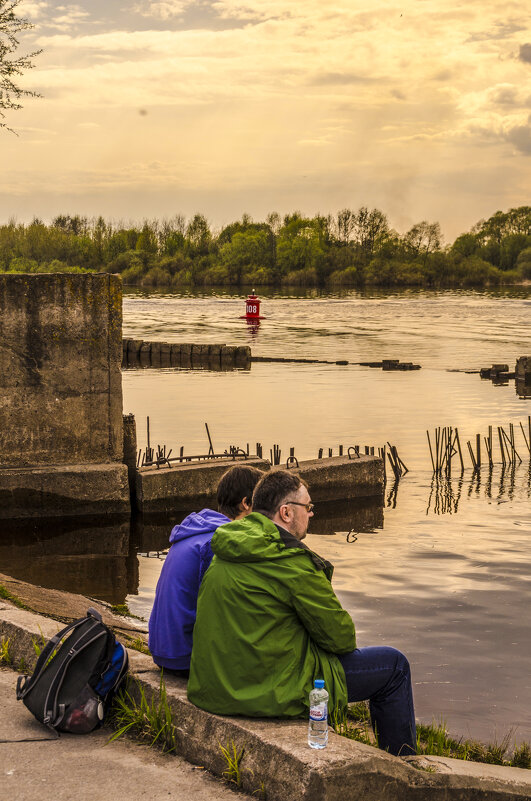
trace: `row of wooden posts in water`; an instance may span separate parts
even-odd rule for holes
[[[434,473],[450,476],[452,471],[452,458],[459,457],[461,472],[465,469],[463,456],[458,429],[451,427],[439,427],[435,429],[433,445],[429,430],[426,431]],[[492,426],[488,426],[488,436],[475,435],[475,439],[466,443],[473,470],[478,472],[484,463],[493,468],[496,442]],[[514,424],[510,423],[508,432],[501,426],[497,426],[497,441],[499,448],[502,465],[510,465],[523,462],[516,446]],[[519,425],[531,459],[531,416],[528,416],[526,428],[520,421]],[[482,438],[484,447],[482,449]]]

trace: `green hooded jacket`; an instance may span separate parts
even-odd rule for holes
[[[308,695],[316,678],[323,678],[330,696],[329,710],[347,705],[347,691],[344,671],[336,654],[346,653],[356,649],[354,624],[348,612],[342,608],[331,586],[332,566],[262,514],[252,513],[246,517],[221,526],[216,530],[211,543],[215,556],[200,585],[187,696],[197,706],[217,714],[265,717],[296,717],[308,714]]]

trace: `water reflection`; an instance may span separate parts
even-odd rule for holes
[[[138,561],[135,553],[130,551],[130,519],[84,518],[80,519],[70,519],[3,521],[0,537],[0,570],[17,579],[47,588],[93,596],[113,604],[123,603],[128,594],[136,592],[138,585]]]
[[[431,481],[426,510],[426,515],[433,514],[438,515],[457,514],[463,495],[469,499],[480,496],[501,503],[513,500],[517,494],[531,499],[531,461],[528,466],[518,465],[514,463],[493,467],[487,466],[468,475],[463,472],[457,478],[451,478],[443,474],[434,474]]]

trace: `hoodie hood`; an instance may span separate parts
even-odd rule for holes
[[[230,518],[219,512],[206,508],[199,512],[190,514],[179,524],[172,529],[169,540],[171,544],[175,543],[199,534],[204,534],[213,533],[218,527],[230,522]]]

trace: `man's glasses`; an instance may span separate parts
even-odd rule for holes
[[[308,513],[310,513],[314,510],[315,506],[313,503],[309,503],[305,504],[300,502],[289,501],[285,501],[283,505],[291,504],[292,505],[298,505],[304,507]]]

